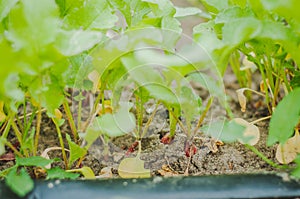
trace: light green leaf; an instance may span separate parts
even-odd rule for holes
[[[55,46],[58,48],[61,53],[67,56],[72,56],[80,53],[91,48],[99,42],[101,41],[102,36],[101,32],[93,31],[73,30],[69,31],[60,31],[55,42]]]
[[[172,16],[174,15],[176,11],[171,1],[169,0],[141,0],[144,2],[148,2],[152,8],[152,12],[158,17],[167,16]]]
[[[55,41],[56,37],[59,27],[59,14],[57,6],[53,0],[23,0],[16,6],[12,9],[9,16],[8,31],[6,32],[6,36],[14,45],[16,49],[26,49],[28,54],[32,53],[46,45],[51,43]]]
[[[94,132],[99,131],[104,133],[111,137],[116,136],[120,136],[128,133],[134,130],[136,125],[136,120],[133,113],[129,112],[130,107],[129,105],[124,103],[125,104],[120,104],[120,108],[116,113],[112,114],[105,114],[100,117],[97,117],[94,122],[92,127]]]
[[[10,11],[15,5],[19,0],[1,0],[0,3],[0,22],[7,16]]]
[[[23,158],[16,157],[16,165],[21,166],[29,166],[44,167],[54,162],[54,160],[47,159],[40,156],[31,156],[33,157]]]
[[[281,143],[279,144],[284,144],[293,134],[294,133],[294,129],[299,122],[300,120],[300,107],[299,103],[300,95],[300,88],[297,88],[291,92],[286,96],[280,102],[277,106],[273,114],[270,122],[270,126],[268,138],[267,143],[268,146],[272,145],[277,142]]]
[[[87,1],[85,0],[73,1],[69,0],[67,4],[68,9],[68,13],[65,17],[64,21],[68,29],[82,29],[87,30],[85,29],[97,30],[108,29],[114,27],[116,22],[118,21],[118,17],[114,14],[112,14],[112,10],[106,0],[91,0]]]
[[[145,169],[144,166],[144,161],[142,161],[138,156],[134,158],[126,158],[121,161],[118,168],[118,174],[123,178],[150,178],[150,169]]]
[[[251,9],[247,8],[243,9],[239,7],[231,7],[223,11],[216,16],[215,21],[216,24],[221,23],[230,23],[230,22],[240,18],[249,17],[254,17],[254,14]]]
[[[85,178],[86,179],[96,179],[95,175],[92,169],[89,167],[83,166],[85,167],[83,167],[79,169],[78,169],[67,170],[67,172],[80,172]]]
[[[164,47],[165,47],[169,50],[173,51],[177,42],[180,38],[182,31],[181,25],[179,21],[175,18],[171,16],[165,16],[164,18],[163,16],[161,23],[161,27],[163,31],[163,41]]]
[[[292,175],[293,176],[299,179],[300,179],[300,156],[299,154],[295,160],[296,165],[297,163],[297,167],[293,170]]]
[[[18,196],[23,197],[31,191],[34,187],[34,182],[24,168],[22,168],[19,172],[18,174],[17,169],[17,167],[13,168],[8,174],[5,179],[6,184],[15,192]]]
[[[175,7],[176,11],[175,15],[173,16],[176,17],[184,17],[194,15],[199,15],[203,13],[203,11],[198,8],[194,7]]]
[[[81,175],[76,173],[71,173],[64,170],[58,167],[54,167],[56,168],[52,168],[48,170],[47,171],[47,176],[46,180],[57,179],[70,179],[74,180],[78,178]]]
[[[238,139],[244,142],[245,143],[246,143],[253,137],[244,137],[243,134],[245,129],[246,128],[242,126],[233,121],[229,122],[225,121],[215,121],[217,122],[213,122],[208,125],[202,127],[201,129],[204,133],[213,137],[214,138],[221,140],[225,142],[233,142],[238,140]]]
[[[84,148],[82,148],[71,140],[70,135],[66,134],[66,136],[68,143],[70,152],[69,161],[69,165],[71,165],[78,159],[82,157],[87,154],[87,150]]]
[[[223,1],[215,0],[201,0],[201,1],[205,6],[209,12],[218,13],[218,11],[224,10],[225,9],[229,6],[228,4],[228,0],[221,0]]]

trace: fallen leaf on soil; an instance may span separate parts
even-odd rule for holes
[[[296,159],[298,153],[300,153],[300,139],[299,132],[300,131],[296,130],[295,135],[287,140],[285,144],[279,144],[276,151],[276,159],[282,164],[287,164],[291,162]]]
[[[242,89],[239,89],[236,91],[238,98],[239,103],[241,107],[241,111],[244,112],[246,111],[246,108],[247,100],[244,94],[245,89],[246,90],[245,88],[240,88]]]
[[[218,152],[219,148],[218,150],[218,146],[220,146],[224,145],[224,143],[218,140],[212,139],[209,141],[210,142],[203,144],[208,147],[211,152],[214,153]]]
[[[110,167],[105,167],[102,169],[101,170],[99,174],[100,175],[95,178],[112,178],[113,176],[111,169],[113,168]]]
[[[144,166],[144,161],[142,161],[138,156],[134,158],[126,158],[121,161],[118,168],[118,172],[121,178],[149,178],[150,176],[150,169],[145,169]]]
[[[178,176],[179,174],[179,173],[170,168],[168,165],[162,165],[162,168],[157,171],[161,176],[167,177]]]
[[[10,152],[9,152],[5,154],[4,153],[1,157],[0,155],[0,161],[8,161],[15,160],[15,156],[14,153]]]
[[[243,131],[243,135],[244,137],[248,137],[251,139],[246,143],[240,139],[238,139],[239,142],[243,144],[248,144],[252,146],[256,144],[259,140],[260,136],[260,132],[258,128],[258,127],[253,124],[252,124],[241,118],[237,118],[233,119],[233,121],[240,125],[244,126],[245,128],[244,133]]]

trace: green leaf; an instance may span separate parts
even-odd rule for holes
[[[166,16],[162,18],[161,25],[163,36],[163,41],[164,47],[165,47],[170,50],[174,49],[177,42],[180,38],[182,31],[181,25],[179,21],[175,18],[171,16]]]
[[[230,23],[230,22],[235,20],[239,18],[249,17],[253,17],[254,15],[254,14],[251,9],[247,8],[243,9],[239,7],[231,7],[227,9],[220,13],[216,16],[215,21],[216,24],[221,23]]]
[[[16,165],[21,166],[29,166],[44,167],[54,162],[54,160],[50,160],[42,157],[40,156],[31,156],[33,157],[23,158],[16,157]]]
[[[284,144],[293,134],[294,133],[294,129],[299,122],[300,120],[300,107],[299,103],[300,95],[300,88],[296,88],[286,96],[280,102],[276,108],[273,114],[270,122],[270,126],[268,138],[267,143],[268,146],[272,145],[277,142],[281,143],[279,144]]]
[[[83,166],[85,167],[79,168],[81,169],[76,169],[68,170],[68,172],[80,172],[85,178],[86,179],[96,179],[95,175],[92,169],[89,167]]]
[[[59,27],[59,14],[57,6],[54,0],[23,0],[16,6],[11,10],[9,17],[8,30],[6,33],[7,38],[13,43],[16,49],[22,48],[27,50],[27,53],[32,53],[38,49],[42,47],[55,41],[56,37]]]
[[[56,39],[55,44],[61,53],[67,56],[72,56],[80,53],[91,48],[99,42],[101,41],[102,36],[101,32],[93,31],[73,30],[69,30],[71,31],[60,31]]]
[[[226,9],[228,6],[228,0],[221,0],[223,1],[215,0],[201,0],[201,1],[205,6],[209,12],[217,13],[222,10]]]
[[[15,5],[19,0],[1,0],[0,5],[0,22],[7,16],[10,11]]]
[[[42,76],[40,77],[42,78],[36,78],[35,81],[31,82],[31,84],[29,88],[29,91],[31,95],[35,100],[37,102],[41,104],[41,106],[46,108],[47,110],[47,114],[51,117],[54,115],[55,109],[59,107],[62,103],[64,99],[63,89],[60,84],[56,76],[46,74]]]
[[[81,175],[76,173],[71,173],[64,170],[58,167],[54,167],[56,168],[52,168],[48,170],[47,171],[47,176],[46,180],[57,179],[70,179],[74,180],[78,178]]]
[[[237,139],[244,141],[242,142],[246,143],[253,137],[247,138],[249,137],[244,137],[243,134],[245,127],[242,126],[233,121],[228,122],[224,121],[215,121],[217,122],[213,122],[208,125],[202,127],[201,129],[204,133],[213,137],[214,138],[221,140],[225,142],[233,142],[239,140]]]
[[[173,16],[176,17],[184,17],[194,15],[199,15],[203,13],[203,11],[198,8],[194,7],[175,7],[176,11],[175,15]]]
[[[136,120],[133,113],[129,112],[130,107],[131,108],[128,104],[124,103],[120,104],[120,108],[116,113],[112,114],[105,114],[100,117],[97,117],[93,123],[93,127],[92,127],[94,131],[99,131],[104,133],[111,137],[124,135],[134,130],[136,125]]]
[[[17,169],[17,167],[16,167],[9,172],[5,179],[6,184],[20,197],[23,197],[31,191],[34,187],[34,182],[24,168],[22,168],[19,172],[18,174]]]
[[[174,15],[176,11],[171,1],[169,0],[141,0],[144,2],[148,2],[152,8],[152,12],[158,17],[167,16],[172,16]]]
[[[116,22],[118,21],[118,17],[114,14],[112,14],[112,10],[106,0],[88,0],[90,1],[82,0],[75,1],[71,0],[67,1],[68,12],[64,20],[65,24],[68,29],[82,29],[87,30],[85,29],[97,30],[108,29],[114,27]]]
[[[66,134],[66,137],[68,142],[70,153],[69,161],[69,165],[71,165],[78,159],[86,155],[87,154],[87,150],[84,148],[82,148],[71,140],[70,135]]]

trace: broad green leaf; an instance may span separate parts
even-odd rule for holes
[[[215,0],[201,0],[201,1],[205,6],[208,11],[213,13],[217,13],[222,10],[226,9],[228,6],[228,0],[221,0],[223,1]]]
[[[300,2],[297,0],[288,0],[284,1],[276,0],[262,0],[261,2],[263,5],[267,10],[275,12],[284,17],[289,23],[291,25],[296,29],[296,31],[300,32],[300,14],[299,10]]]
[[[71,173],[64,170],[58,167],[54,167],[56,168],[52,168],[48,170],[47,171],[47,175],[46,180],[57,179],[70,179],[74,180],[76,179],[81,175],[76,173]]]
[[[92,125],[88,127],[85,134],[84,135],[84,139],[87,143],[88,144],[84,147],[87,149],[89,149],[91,145],[95,142],[97,138],[100,138],[98,137],[104,133],[100,130],[100,129],[97,122],[97,118],[92,124]]]
[[[270,146],[278,142],[281,144],[283,144],[293,135],[294,131],[294,129],[299,122],[300,120],[300,107],[299,103],[300,95],[300,88],[297,88],[291,92],[286,96],[280,102],[276,108],[272,116],[270,123],[269,135],[268,136],[267,145]]]
[[[161,27],[163,31],[163,41],[164,47],[168,49],[169,50],[173,51],[177,42],[180,38],[182,31],[181,25],[179,21],[175,18],[171,16],[165,16],[164,18],[163,16],[161,23]]]
[[[187,76],[187,80],[192,81],[198,83],[204,88],[208,90],[210,95],[217,97],[223,106],[226,104],[226,95],[223,83],[221,78],[217,79],[213,79],[215,78],[209,76],[204,73],[199,72],[195,72],[193,73],[192,73]]]
[[[71,165],[78,159],[86,155],[87,154],[87,150],[85,148],[81,148],[80,146],[73,142],[72,141],[70,135],[66,134],[66,136],[68,143],[70,152],[69,161],[69,165]]]
[[[133,114],[134,113],[129,112],[130,107],[129,105],[124,103],[125,104],[120,104],[120,108],[116,113],[112,114],[105,114],[100,117],[97,117],[93,123],[93,128],[92,126],[93,131],[99,131],[106,134],[111,137],[124,135],[134,130],[136,125],[136,120]]]
[[[76,169],[68,170],[68,172],[80,172],[85,178],[86,179],[96,179],[95,175],[92,169],[89,167],[83,166],[85,167],[79,168],[81,169]]]
[[[22,168],[18,173],[17,168],[16,166],[15,168],[11,170],[8,174],[5,179],[6,184],[20,197],[23,197],[31,191],[34,187],[34,182],[24,168]]]
[[[235,5],[240,7],[243,8],[247,5],[247,0],[229,0],[229,4],[231,5]]]
[[[41,49],[44,46],[51,43],[55,41],[56,37],[59,27],[59,14],[57,6],[54,0],[23,0],[16,6],[12,9],[9,16],[8,31],[6,32],[6,36],[14,45],[16,49],[25,49],[29,52],[26,53],[34,53],[37,49]]]
[[[247,8],[243,9],[239,7],[231,7],[223,11],[216,16],[215,21],[216,24],[221,23],[230,23],[230,22],[235,20],[239,18],[250,17],[254,16],[254,13],[250,10],[252,9]]]
[[[53,117],[55,114],[55,109],[59,107],[63,102],[64,98],[63,91],[63,89],[58,81],[57,77],[56,77],[52,75],[45,75],[40,78],[35,79],[32,83],[29,88],[29,91],[31,95],[35,100],[36,102],[40,103],[42,107],[46,108],[48,112],[47,112],[49,116]]]
[[[172,16],[174,15],[176,11],[171,1],[169,0],[141,0],[144,2],[148,2],[152,8],[152,12],[158,17],[167,16]]]
[[[19,0],[1,0],[0,3],[0,22],[7,16],[10,11],[15,5]]]
[[[118,168],[118,174],[123,178],[149,178],[151,177],[150,173],[150,169],[145,169],[144,166],[144,161],[142,161],[138,156],[134,158],[126,158],[121,161]]]
[[[74,1],[68,0],[67,6],[68,12],[65,17],[64,22],[68,29],[82,29],[87,30],[85,29],[97,30],[108,29],[114,27],[118,19],[117,15],[113,14],[113,11],[108,4],[107,0],[88,0],[90,1],[84,0]]]
[[[5,152],[5,145],[6,139],[2,137],[0,137],[0,156],[4,154]]]
[[[263,27],[262,23],[258,20],[253,17],[247,17],[245,18],[240,18],[225,24],[223,28],[223,39],[224,43],[228,44],[233,46],[238,45],[257,36],[261,31]]]
[[[228,122],[226,121],[215,121],[217,122],[212,122],[208,125],[202,127],[201,129],[204,133],[213,137],[214,138],[221,140],[225,142],[233,142],[239,140],[237,139],[244,141],[242,142],[246,143],[253,137],[244,137],[243,132],[244,134],[245,127],[242,126],[233,121]]]
[[[47,159],[39,156],[31,156],[33,157],[23,158],[16,157],[16,165],[21,166],[29,166],[44,167],[54,162],[54,160]]]
[[[184,17],[194,15],[198,15],[203,14],[203,11],[198,8],[194,7],[175,7],[176,11],[176,12],[174,16],[175,17]]]
[[[17,112],[17,107],[15,106],[15,102],[19,102],[23,101],[24,97],[24,93],[19,87],[20,78],[19,77],[16,73],[12,73],[12,71],[6,78],[4,83],[4,87],[5,93],[8,98],[12,100],[11,105],[10,103],[10,108],[15,112]]]
[[[101,32],[93,31],[73,30],[69,31],[60,31],[56,38],[55,45],[59,50],[61,53],[67,56],[72,56],[80,53],[91,48],[99,42],[101,41],[102,36]]]

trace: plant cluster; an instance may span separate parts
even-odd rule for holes
[[[159,105],[163,105],[169,112],[169,132],[161,141],[167,145],[174,137],[178,125],[186,135],[187,139],[184,150],[189,158],[198,151],[193,142],[194,135],[200,131],[223,141],[231,142],[237,140],[244,144],[273,166],[280,167],[254,148],[259,138],[259,130],[255,125],[239,118],[234,119],[227,101],[222,82],[223,75],[229,64],[235,74],[242,89],[237,91],[242,111],[246,111],[246,100],[251,100],[250,92],[245,96],[244,91],[254,91],[251,87],[251,76],[256,69],[261,74],[262,80],[260,91],[253,92],[263,96],[271,118],[267,145],[279,144],[276,156],[280,163],[286,164],[292,161],[298,163],[293,175],[300,177],[299,136],[300,107],[296,100],[300,98],[299,81],[299,67],[300,17],[297,11],[298,2],[291,0],[285,2],[261,0],[226,0],[222,1],[210,0],[202,1],[206,11],[193,7],[183,8],[174,6],[170,0],[81,0],[77,1],[65,0],[1,0],[0,5],[0,54],[1,58],[0,89],[0,154],[11,155],[15,162],[14,166],[0,172],[0,176],[5,178],[7,184],[20,196],[26,195],[34,186],[28,171],[32,167],[45,173],[48,179],[74,179],[81,175],[89,179],[95,178],[93,171],[81,164],[91,145],[100,137],[103,143],[108,143],[110,138],[131,133],[136,139],[131,150],[138,146],[138,155],[134,158],[125,158],[119,166],[119,175],[126,178],[150,176],[150,171],[144,168],[144,162],[138,158],[141,151],[141,141],[145,136]],[[43,151],[39,151],[39,143],[43,111],[51,119],[56,128],[60,146],[54,146]],[[176,45],[182,34],[180,19],[192,14],[207,20],[193,28],[193,44],[177,49]],[[217,99],[227,111],[229,120],[224,118],[208,125],[203,122],[212,104]],[[210,97],[204,103],[191,87],[190,82],[196,82],[209,91]],[[146,104],[150,101],[156,105],[148,120],[144,122]],[[61,150],[62,158],[50,159],[47,154],[51,150]],[[54,161],[64,161],[64,168],[50,167]],[[66,122],[70,127],[71,133],[62,132],[62,127]],[[88,115],[84,115],[85,103],[90,100]],[[215,77],[208,76],[203,70],[210,70]],[[12,142],[11,136],[17,141]],[[192,122],[196,122],[194,129]]]

